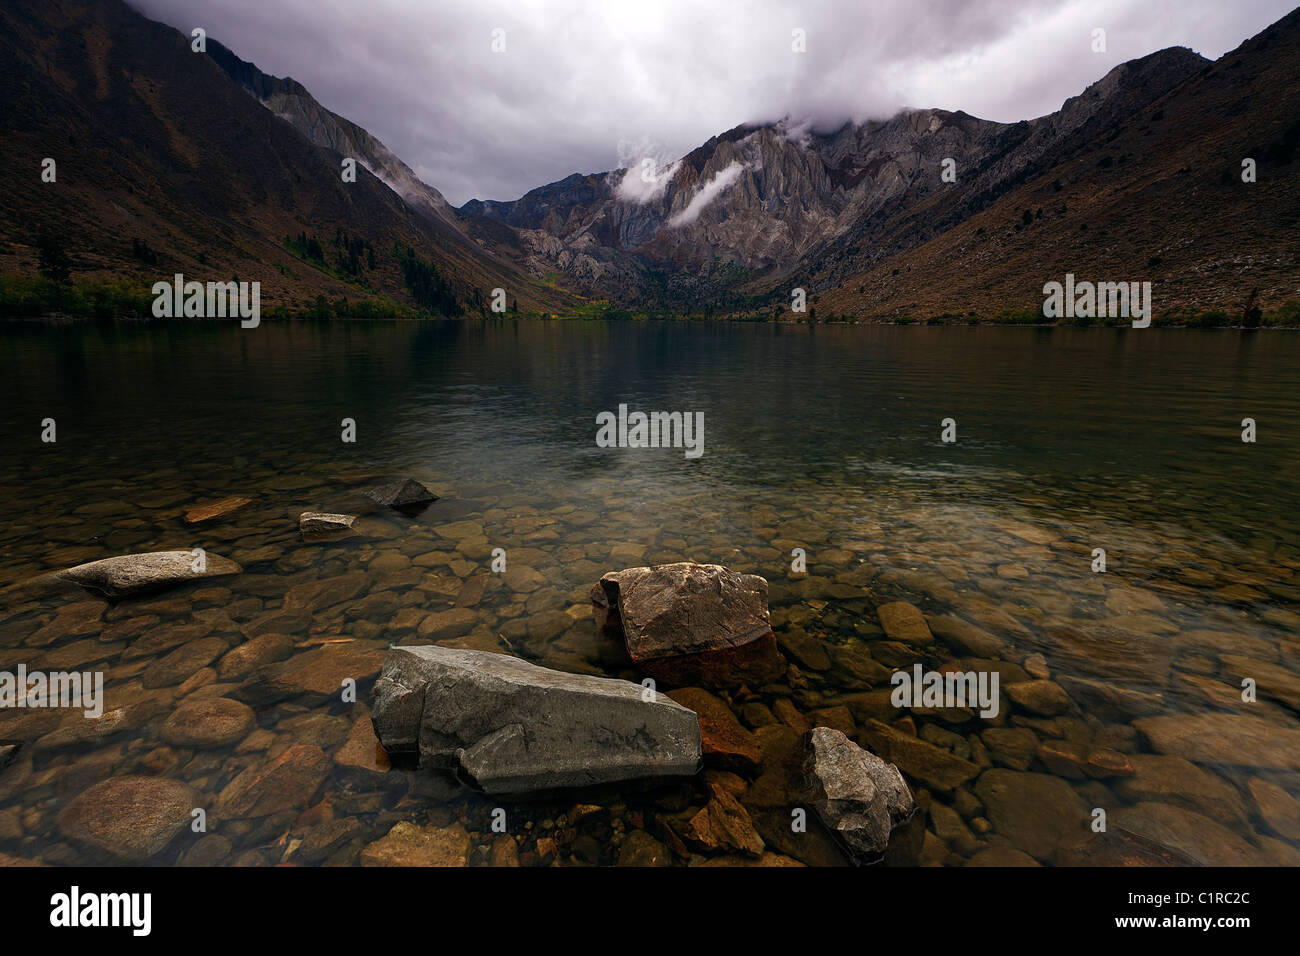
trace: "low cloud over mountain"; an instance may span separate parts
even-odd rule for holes
[[[1185,46],[1214,59],[1289,11],[1291,0],[1106,0],[1096,3],[1032,0],[875,0],[859,3],[775,0],[663,0],[653,3],[598,3],[563,0],[534,5],[505,0],[266,0],[135,0],[140,9],[186,33],[198,25],[270,74],[294,77],[331,109],[365,126],[456,206],[471,198],[507,200],[572,173],[623,168],[651,155],[670,162],[718,132],[743,123],[767,123],[790,115],[826,132],[846,122],[888,118],[904,107],[948,109],[1007,123],[1047,114],[1117,64],[1169,46]],[[1106,30],[1106,51],[1094,53],[1092,32]],[[493,31],[500,28],[505,51],[492,53]],[[806,52],[795,52],[795,30],[801,30]]]

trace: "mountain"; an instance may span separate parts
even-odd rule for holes
[[[478,314],[497,287],[525,314],[588,314],[600,308],[788,319],[791,289],[805,288],[821,318],[948,321],[1039,314],[1044,284],[1069,274],[1101,281],[1152,281],[1158,314],[1239,309],[1254,289],[1266,311],[1300,297],[1300,178],[1296,174],[1300,118],[1300,9],[1212,63],[1187,48],[1171,48],[1119,65],[1050,115],[1009,124],[937,109],[912,109],[888,118],[816,130],[793,119],[728,129],[649,177],[639,168],[573,175],[507,202],[473,200],[457,209],[366,129],[325,108],[296,80],[268,75],[212,38],[196,54],[188,37],[113,0],[13,0],[0,8],[0,95],[8,107],[1,122],[12,173],[0,179],[0,311],[14,312],[11,276],[31,276],[46,258],[70,257],[74,277],[144,288],[177,272],[202,280],[260,280],[264,311],[319,315]],[[357,160],[357,182],[342,182],[340,163]],[[57,182],[40,179],[45,159],[57,161]],[[1255,162],[1256,182],[1242,181],[1244,159]]]
[[[872,237],[872,255],[887,255],[917,236],[881,243],[872,232],[895,212],[913,207],[934,193],[949,193],[938,176],[943,159],[955,159],[964,187],[961,202],[921,226],[930,236],[985,206],[1036,167],[1176,85],[1208,62],[1186,49],[1173,49],[1119,67],[1048,118],[1008,125],[939,110],[906,111],[888,120],[846,125],[831,133],[819,134],[786,121],[766,126],[741,126],[715,137],[680,160],[665,177],[664,188],[642,199],[626,199],[624,170],[570,178],[532,191],[514,203],[470,201],[459,211],[470,223],[486,217],[518,229],[535,271],[558,269],[598,288],[620,270],[636,269],[636,263],[707,278],[720,258],[734,276],[784,277],[804,259],[838,241]],[[727,183],[710,203],[698,204],[708,185]]]
[[[927,317],[970,310],[986,316],[1003,309],[1041,313],[1043,284],[1072,272],[1081,278],[1152,281],[1157,317],[1221,309],[1236,317],[1254,289],[1266,311],[1300,299],[1300,167],[1300,11],[1295,11],[1144,105],[1095,122],[1065,148],[1029,167],[1009,191],[955,224],[884,259],[852,247],[852,237],[824,251],[820,261],[803,263],[809,287],[820,292],[823,311],[842,315]],[[962,185],[950,199],[939,197],[873,227],[875,235],[888,240],[960,203],[972,188]],[[1243,182],[1243,160],[1254,160],[1256,182]]]
[[[706,312],[779,314],[796,284],[819,296],[835,314],[871,318],[976,310],[981,314],[1041,308],[1043,283],[1070,271],[1126,280],[1136,267],[1153,269],[1165,306],[1196,307],[1237,304],[1256,285],[1268,299],[1296,298],[1294,124],[1300,112],[1296,12],[1214,63],[1185,48],[1171,48],[1119,65],[1049,116],[1007,125],[943,110],[911,110],[890,118],[818,133],[791,122],[737,127],[706,142],[648,184],[636,169],[573,176],[531,191],[515,202],[469,202],[459,209],[469,232],[487,248],[513,247],[523,267],[538,276],[557,271],[583,293]],[[1239,163],[1247,155],[1259,158],[1260,182],[1242,184]],[[941,179],[945,158],[955,161],[956,183]]]
[[[254,65],[241,59],[217,40],[208,39],[205,51],[229,76],[273,113],[302,133],[309,141],[338,155],[356,157],[364,168],[387,185],[417,211],[436,223],[449,225],[461,237],[459,220],[451,206],[437,190],[421,181],[408,166],[366,130],[325,108],[300,84],[289,78],[279,78],[263,73]]]
[[[0,179],[0,273],[32,274],[40,236],[51,236],[73,261],[74,276],[122,278],[144,286],[178,272],[200,280],[260,280],[263,310],[301,312],[323,302],[368,303],[391,315],[394,305],[446,315],[478,311],[499,286],[526,311],[567,311],[576,301],[564,292],[536,282],[466,237],[449,205],[365,130],[324,109],[297,82],[268,77],[211,40],[205,53],[193,52],[189,37],[141,15],[119,0],[14,0],[0,7],[0,97],[7,107],[1,124],[12,173]],[[358,159],[356,182],[344,183],[340,170],[344,155]],[[42,160],[56,160],[56,182],[41,181]]]

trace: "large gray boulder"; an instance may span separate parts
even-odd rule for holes
[[[192,551],[162,551],[119,556],[98,560],[41,576],[17,586],[24,589],[55,586],[62,582],[69,582],[103,594],[111,600],[159,590],[193,580],[241,573],[242,568],[236,562],[205,551],[201,558]]]
[[[776,645],[767,608],[768,584],[761,576],[734,572],[720,566],[687,562],[606,573],[591,591],[594,616],[599,626],[624,640],[629,656],[645,674],[670,683],[721,687],[770,682],[785,673],[786,665]]]
[[[453,769],[487,793],[521,793],[640,779],[690,776],[701,766],[701,739],[695,713],[666,697],[626,681],[563,673],[500,654],[435,646],[409,646],[390,649],[373,692],[372,720],[377,737],[389,753],[418,753],[422,767]]]
[[[816,727],[807,734],[806,783],[811,795],[811,803],[822,822],[837,838],[856,863],[875,863],[883,856],[893,832],[910,820],[917,808],[912,794],[898,768],[857,745],[841,732],[827,727]]]

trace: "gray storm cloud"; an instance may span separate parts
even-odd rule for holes
[[[789,119],[807,130],[891,115],[902,107],[941,107],[1008,122],[1049,113],[1119,62],[1178,44],[1215,58],[1289,11],[1291,0],[1102,0],[1088,3],[1057,0],[846,0],[801,3],[761,0],[751,2],[514,0],[132,0],[144,13],[187,32],[197,25],[266,72],[299,80],[328,108],[369,129],[455,205],[472,198],[508,199],[572,173],[639,167],[638,152],[662,168],[709,138],[741,123]],[[1093,52],[1092,35],[1097,27],[1106,30],[1106,52]],[[795,52],[795,30],[806,36],[806,52]],[[497,29],[505,50],[492,50]]]

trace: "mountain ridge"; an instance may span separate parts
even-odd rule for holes
[[[507,201],[472,200],[456,208],[365,128],[327,109],[299,82],[266,74],[211,37],[204,57],[190,51],[188,37],[114,0],[19,0],[0,12],[0,92],[11,105],[6,136],[19,168],[35,169],[51,151],[60,156],[60,182],[35,188],[31,177],[0,180],[0,271],[31,274],[39,232],[63,230],[82,273],[156,278],[159,271],[212,272],[261,280],[267,302],[301,313],[306,305],[356,296],[424,308],[486,313],[485,299],[496,287],[531,314],[591,314],[602,309],[788,319],[791,289],[804,288],[826,316],[881,320],[1029,312],[1041,303],[1041,284],[1066,272],[1149,273],[1167,308],[1234,306],[1253,288],[1272,304],[1300,297],[1300,253],[1292,226],[1300,220],[1300,178],[1295,167],[1300,113],[1300,9],[1215,60],[1175,46],[1118,64],[1050,114],[1009,124],[958,111],[917,109],[819,132],[795,119],[741,124],[717,134],[646,179],[638,168],[572,174]],[[1260,182],[1242,184],[1239,163],[1253,155],[1259,162]],[[350,156],[359,166],[356,184],[341,183],[338,163]]]
[[[140,289],[178,273],[202,279],[259,281],[263,308],[271,312],[336,314],[379,312],[407,310],[452,314],[481,310],[497,286],[529,310],[564,311],[578,302],[560,290],[527,279],[517,268],[471,243],[455,225],[404,198],[360,163],[355,182],[343,182],[338,151],[317,144],[253,97],[211,57],[192,50],[188,35],[145,17],[119,0],[16,0],[0,9],[0,96],[7,105],[3,135],[17,173],[0,181],[0,272],[22,276],[34,273],[41,242],[57,243],[79,277],[123,279]],[[311,98],[300,85],[286,80],[278,92],[304,104]],[[55,182],[41,181],[44,159],[55,159]],[[361,128],[336,117],[337,127],[364,140]]]
[[[709,139],[673,164],[670,181],[655,198],[642,204],[618,198],[618,184],[627,170],[572,176],[531,190],[513,202],[472,200],[458,208],[474,235],[485,218],[516,228],[529,255],[524,264],[536,275],[553,269],[567,273],[589,291],[617,294],[635,281],[637,266],[679,269],[698,280],[721,251],[722,262],[747,273],[779,277],[797,272],[803,261],[825,249],[857,241],[892,210],[921,201],[940,186],[937,173],[942,159],[954,158],[965,182],[975,182],[963,208],[945,210],[948,227],[995,200],[1048,153],[1165,93],[1210,61],[1185,48],[1173,47],[1118,65],[1051,115],[1009,124],[980,119],[960,111],[908,108],[887,119],[844,124],[830,133],[801,132],[798,123],[742,124]],[[700,212],[694,226],[672,226],[705,184],[736,163],[743,167],[735,182]],[[871,254],[888,256],[905,248],[897,242]],[[927,239],[946,224],[940,221],[921,230]]]

